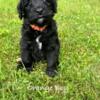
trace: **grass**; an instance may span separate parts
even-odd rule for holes
[[[58,24],[58,29],[60,42],[61,44],[60,55],[59,59],[60,59],[59,71],[58,75],[54,78],[51,78],[46,75],[45,74],[46,64],[41,63],[37,64],[35,70],[29,75],[27,74],[25,70],[16,71],[16,58],[18,58],[20,54],[19,47],[20,32],[21,22],[18,18],[18,13],[17,15],[16,7],[18,0],[7,0],[9,1],[0,0],[0,100],[100,100],[100,1],[98,0],[58,0],[58,12],[55,18]]]

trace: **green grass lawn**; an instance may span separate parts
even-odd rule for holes
[[[54,78],[50,78],[45,74],[46,64],[42,63],[36,64],[36,68],[34,70],[30,75],[24,70],[16,71],[16,60],[19,56],[20,55],[19,46],[20,35],[21,21],[19,20],[16,8],[18,0],[0,0],[0,100],[100,100],[100,0],[58,0],[58,12],[55,17],[56,20],[58,25],[58,29],[60,42],[61,44],[60,55],[59,59],[60,59],[59,71],[58,75]]]

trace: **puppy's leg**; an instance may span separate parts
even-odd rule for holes
[[[22,40],[21,43],[21,56],[22,62],[27,71],[30,72],[32,71],[32,57],[31,44],[27,41]]]
[[[47,66],[48,64],[46,71],[47,75],[52,76],[50,77],[54,77],[57,73],[57,67],[59,63],[58,59],[59,55],[59,45],[60,47],[59,42],[58,40],[56,41],[53,42],[55,43],[51,43],[47,46],[49,46],[49,48],[47,52]],[[51,40],[52,40],[52,39],[51,38]]]

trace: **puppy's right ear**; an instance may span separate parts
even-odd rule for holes
[[[22,19],[24,16],[25,18],[25,7],[29,1],[30,0],[20,0],[18,4],[17,9],[19,14],[19,18]]]
[[[20,0],[18,4],[17,9],[19,14],[19,18],[22,19],[24,16],[24,8],[23,3],[24,5],[24,0]]]

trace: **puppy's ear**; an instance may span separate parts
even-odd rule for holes
[[[24,16],[25,18],[25,7],[29,1],[30,0],[20,0],[18,4],[17,9],[19,14],[19,18],[22,19]]]
[[[52,1],[53,9],[56,14],[57,11],[57,1],[55,0],[50,0]]]
[[[57,11],[57,0],[47,0],[51,3],[54,13],[58,12]]]

